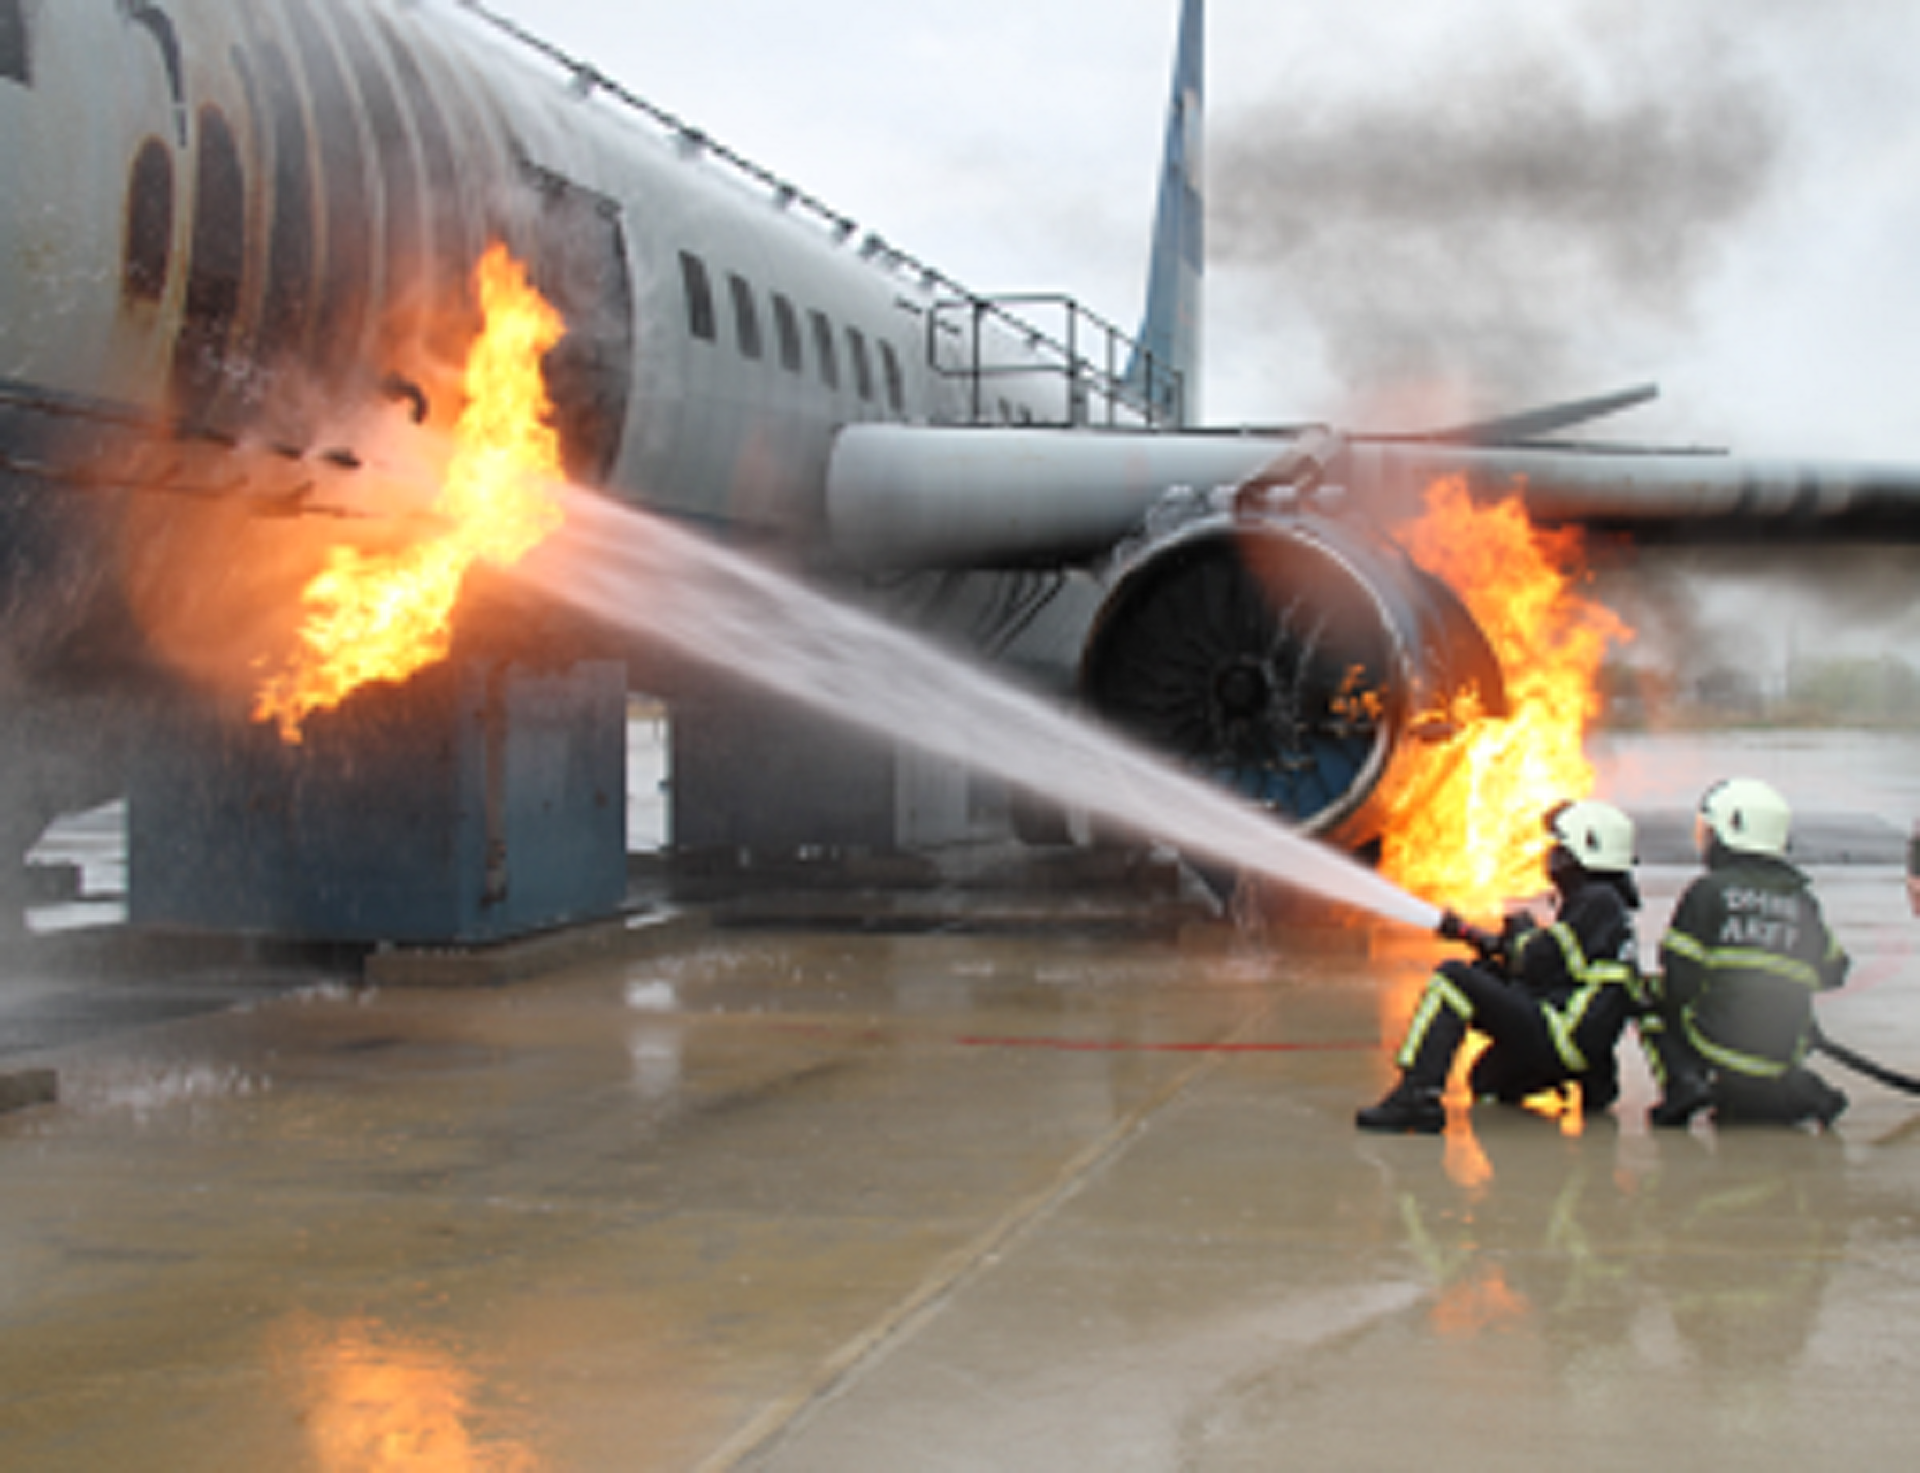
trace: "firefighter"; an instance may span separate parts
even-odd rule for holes
[[[1843,983],[1850,961],[1829,931],[1807,877],[1786,859],[1792,812],[1780,793],[1757,779],[1737,778],[1716,784],[1703,795],[1695,821],[1694,840],[1706,869],[1682,895],[1660,949],[1661,973],[1649,982],[1653,1008],[1639,1023],[1641,1038],[1664,1096],[1649,1114],[1655,1126],[1684,1128],[1699,1111],[1712,1108],[1717,1119],[1832,1123],[1847,1107],[1847,1097],[1803,1065],[1814,1036],[1812,996]]]
[[[1566,1083],[1579,1083],[1583,1111],[1603,1112],[1617,1096],[1616,1043],[1640,1001],[1633,912],[1640,904],[1634,878],[1634,827],[1627,815],[1605,802],[1583,801],[1559,805],[1545,816],[1552,842],[1545,865],[1557,897],[1557,918],[1543,930],[1520,918],[1495,938],[1443,925],[1443,933],[1475,940],[1479,961],[1448,961],[1429,980],[1397,1058],[1402,1078],[1381,1101],[1356,1113],[1359,1129],[1438,1134],[1446,1125],[1441,1096],[1454,1056],[1471,1028],[1492,1041],[1469,1075],[1473,1094],[1511,1104]]]

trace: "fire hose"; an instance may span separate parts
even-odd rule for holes
[[[1811,1022],[1809,1032],[1810,1047],[1856,1073],[1898,1091],[1920,1096],[1920,1079],[1885,1066],[1828,1037],[1816,1022]],[[1503,967],[1511,953],[1516,932],[1512,922],[1503,931],[1496,933],[1471,925],[1455,912],[1446,911],[1435,930],[1443,938],[1464,943],[1474,950],[1483,962]]]
[[[1810,1026],[1810,1045],[1843,1066],[1893,1089],[1920,1096],[1920,1079],[1899,1072],[1878,1063],[1827,1037],[1816,1022]]]

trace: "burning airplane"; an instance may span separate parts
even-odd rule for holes
[[[1380,847],[1397,875],[1411,852],[1458,854],[1443,832],[1497,809],[1528,814],[1579,785],[1578,733],[1594,647],[1622,630],[1568,595],[1557,527],[1643,539],[1912,537],[1920,527],[1920,467],[1761,464],[1716,455],[1594,450],[1557,437],[1647,396],[1639,390],[1426,433],[1368,438],[1325,426],[1221,432],[1197,426],[1203,3],[1184,1],[1148,304],[1137,340],[1069,301],[980,295],[473,0],[0,0],[0,484],[5,520],[5,836],[18,853],[52,814],[133,786],[134,916],[298,934],[444,939],[526,930],[606,907],[619,890],[620,707],[629,684],[675,701],[675,844],[732,851],[916,843],[910,758],[780,715],[720,678],[527,602],[489,572],[533,548],[559,515],[540,487],[562,480],[720,536],[1061,695],[1301,831],[1346,848]],[[1561,591],[1499,594],[1456,561],[1459,518],[1486,518],[1542,558]],[[1549,622],[1577,644],[1563,686],[1532,688]],[[1553,769],[1494,796],[1522,767],[1491,737],[1495,725]],[[1061,829],[1042,793],[1019,803],[1020,828],[1037,840]]]

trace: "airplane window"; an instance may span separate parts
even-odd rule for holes
[[[688,314],[689,331],[695,339],[711,342],[716,340],[716,317],[708,272],[703,260],[689,252],[681,251],[680,257]]]
[[[173,172],[169,150],[158,140],[149,138],[137,154],[130,177],[126,215],[127,233],[124,250],[123,285],[128,297],[157,302],[164,292],[169,265],[173,215]]]
[[[880,354],[887,401],[893,413],[897,415],[904,414],[904,392],[900,361],[891,343],[881,339],[878,345]]]
[[[763,348],[756,305],[750,284],[738,275],[729,273],[729,286],[734,310],[737,344],[742,356],[756,361],[762,357]]]
[[[831,325],[823,313],[816,310],[809,313],[813,332],[821,379],[829,389],[837,390],[839,382],[834,336]]]
[[[21,0],[0,0],[0,78],[10,79],[25,85],[31,85],[31,72],[26,22]]]
[[[803,369],[802,341],[796,313],[792,302],[783,295],[776,293],[771,297],[781,366],[791,372],[800,373]]]
[[[849,327],[847,334],[857,393],[862,400],[871,400],[873,396],[873,385],[872,374],[865,337],[859,330]]]

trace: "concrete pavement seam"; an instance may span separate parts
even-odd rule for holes
[[[699,1473],[726,1473],[763,1462],[786,1440],[804,1427],[813,1414],[848,1391],[868,1368],[912,1339],[959,1290],[1047,1220],[1085,1185],[1095,1172],[1145,1129],[1150,1120],[1231,1055],[1224,1051],[1203,1055],[1068,1160],[1049,1184],[1011,1206],[970,1243],[952,1253],[895,1307],[825,1360],[809,1383],[771,1403],[698,1465]],[[1236,1029],[1227,1042],[1236,1041],[1264,1023],[1271,1009],[1263,1004]]]

